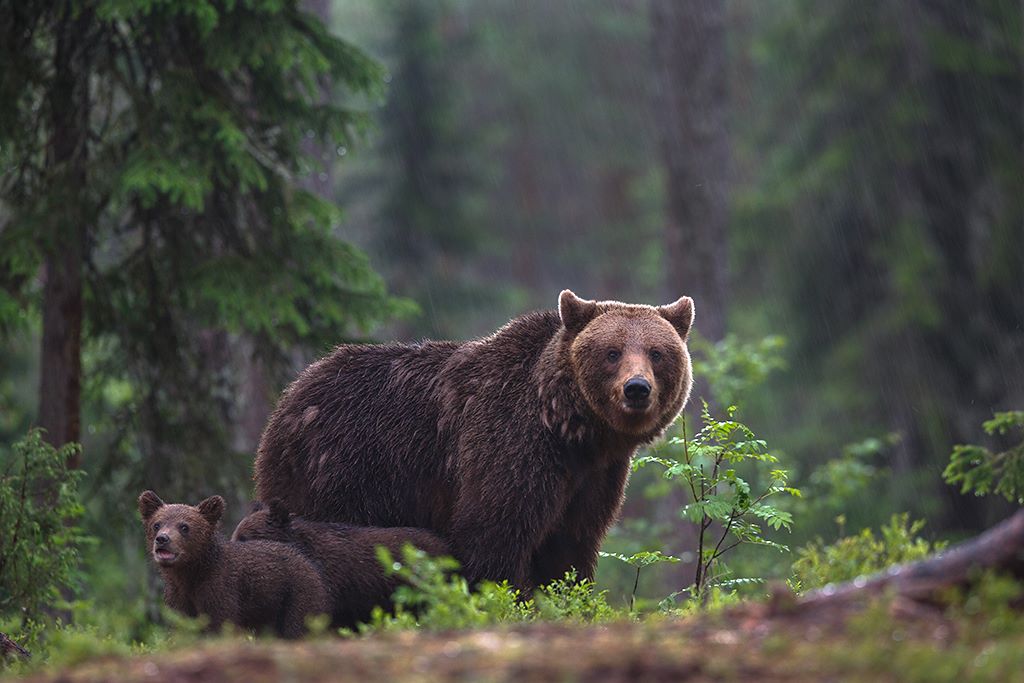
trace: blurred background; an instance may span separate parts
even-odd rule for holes
[[[662,304],[688,294],[697,302],[693,349],[699,377],[688,420],[695,421],[701,397],[719,412],[730,406],[775,453],[805,497],[795,503],[791,544],[880,524],[896,511],[927,520],[926,536],[953,538],[983,528],[1006,512],[998,503],[963,497],[940,476],[955,443],[991,443],[980,427],[996,411],[1024,407],[1024,8],[1014,0],[731,0],[725,3],[670,0],[387,0],[308,0],[302,3],[5,3],[0,52],[0,451],[39,424],[56,445],[80,440],[86,530],[99,540],[90,552],[93,591],[141,601],[148,589],[134,497],[146,487],[173,501],[225,494],[233,524],[251,493],[251,459],[278,392],[308,363],[342,341],[477,337],[528,310],[553,307],[563,287],[587,298]],[[616,551],[692,552],[693,529],[676,514],[681,494],[645,468],[631,482],[625,516],[607,544]],[[650,596],[682,588],[693,577],[675,567],[644,581]],[[603,562],[597,581],[617,598],[629,592],[632,573]],[[761,555],[746,561],[782,577],[790,560]]]

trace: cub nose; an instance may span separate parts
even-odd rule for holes
[[[168,544],[170,540],[169,536],[165,534],[161,534],[155,537],[155,541],[157,546],[164,546]]]
[[[626,381],[623,387],[624,394],[627,400],[632,401],[641,401],[647,399],[651,392],[651,385],[647,380],[641,377],[634,377]]]

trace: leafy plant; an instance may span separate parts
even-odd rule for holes
[[[17,615],[23,619],[39,619],[46,609],[58,607],[63,599],[62,593],[76,587],[80,581],[80,549],[91,540],[75,525],[85,511],[78,496],[78,485],[84,473],[67,468],[68,459],[80,449],[76,443],[57,449],[45,442],[39,429],[32,429],[8,451],[0,451],[0,617]]]
[[[537,588],[533,598],[526,599],[506,581],[499,583],[484,581],[473,590],[466,580],[454,573],[459,564],[453,559],[432,557],[415,547],[405,546],[400,562],[385,548],[378,548],[378,557],[387,571],[400,577],[404,582],[393,595],[394,609],[391,614],[380,608],[375,609],[370,623],[360,627],[360,633],[417,628],[440,630],[480,627],[497,624],[526,622],[539,619],[584,622],[605,621],[618,615],[607,601],[606,591],[599,591],[591,580],[579,580],[575,571],[567,572],[563,578]]]
[[[677,563],[681,561],[681,558],[664,554],[656,550],[654,551],[641,551],[632,555],[627,556],[623,554],[607,552],[599,552],[600,556],[617,559],[635,568],[636,571],[634,583],[630,598],[629,611],[634,612],[636,594],[639,586],[640,572],[643,567],[661,563]]]
[[[433,557],[408,544],[403,550],[401,562],[393,557],[386,547],[377,548],[378,558],[388,572],[396,575],[405,582],[394,593],[394,612],[388,613],[379,607],[375,609],[370,623],[360,628],[361,632],[381,630],[398,630],[417,627],[440,630],[483,626],[492,624],[528,621],[533,617],[532,601],[521,601],[519,591],[506,583],[483,582],[474,592],[466,580],[454,573],[459,565],[454,559],[446,557]]]
[[[798,592],[821,587],[829,583],[851,580],[859,576],[874,573],[892,565],[919,560],[944,547],[944,543],[932,543],[918,535],[926,523],[922,520],[910,522],[908,513],[894,514],[888,523],[880,528],[878,536],[868,527],[855,535],[841,538],[828,546],[820,539],[796,550],[797,558],[793,563],[791,585]],[[845,522],[840,518],[841,525]]]
[[[535,617],[551,621],[571,621],[585,623],[607,621],[616,617],[618,613],[607,603],[607,591],[597,589],[593,581],[586,579],[579,579],[575,570],[569,570],[563,577],[537,589],[533,604],[535,611]]]
[[[1019,443],[996,454],[984,447],[975,445],[959,445],[955,446],[948,465],[942,474],[948,484],[960,484],[962,493],[972,492],[978,496],[995,493],[1024,506],[1024,438]],[[1024,437],[1024,411],[995,412],[994,418],[983,423],[984,431],[990,435],[1005,435],[1018,431]]]
[[[719,560],[727,552],[744,543],[771,547],[781,551],[788,551],[787,547],[769,539],[764,535],[765,527],[777,530],[791,528],[792,517],[789,512],[767,502],[777,496],[799,496],[801,491],[788,485],[787,470],[771,467],[778,462],[777,457],[767,452],[767,445],[746,426],[732,419],[737,408],[729,407],[727,420],[720,421],[711,416],[708,406],[705,402],[702,411],[703,428],[691,439],[687,438],[685,416],[679,420],[681,434],[669,439],[652,454],[635,459],[634,469],[653,463],[663,466],[665,478],[676,481],[689,490],[693,500],[680,510],[681,516],[699,525],[697,565],[692,594],[705,600],[707,587],[715,582]],[[761,469],[769,468],[764,485],[753,485],[739,474],[738,468],[749,464]],[[719,529],[711,529],[716,522]]]

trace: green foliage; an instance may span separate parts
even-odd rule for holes
[[[533,600],[536,611],[537,618],[550,621],[569,621],[583,623],[607,621],[617,617],[617,612],[607,603],[607,590],[598,590],[595,583],[587,579],[579,579],[574,569],[570,570],[563,577],[537,589]]]
[[[630,598],[629,608],[631,612],[634,610],[639,582],[641,569],[648,566],[665,563],[675,563],[682,562],[681,558],[664,554],[659,550],[653,551],[641,551],[628,556],[620,553],[600,552],[600,557],[607,557],[616,559],[636,569],[634,583]]]
[[[78,486],[84,474],[67,468],[67,461],[80,447],[71,443],[57,450],[43,440],[40,430],[33,429],[9,450],[0,451],[0,617],[18,616],[25,619],[42,620],[45,611],[57,608],[66,600],[63,593],[79,587],[82,576],[79,564],[82,548],[91,540],[77,525],[84,511],[79,496]]]
[[[468,628],[542,620],[584,622],[604,621],[616,617],[617,613],[607,604],[606,591],[599,591],[592,581],[578,579],[574,571],[567,572],[565,577],[538,588],[531,599],[525,599],[507,582],[483,582],[473,591],[463,578],[454,573],[459,564],[452,559],[432,557],[413,547],[405,546],[402,561],[397,561],[385,547],[378,548],[378,557],[388,571],[401,578],[404,583],[394,593],[395,608],[392,614],[376,607],[370,623],[360,627],[360,633],[417,628],[437,630]]]
[[[73,242],[84,245],[83,264],[70,278],[80,280],[84,295],[82,404],[96,412],[92,426],[104,444],[87,452],[89,470],[117,473],[100,481],[191,494],[205,482],[244,481],[245,464],[230,455],[244,369],[255,365],[270,392],[299,350],[318,352],[342,340],[364,338],[379,321],[412,311],[410,303],[391,298],[365,255],[339,237],[340,210],[310,186],[367,128],[366,102],[382,96],[385,70],[355,47],[333,35],[295,0],[276,2],[110,0],[84,3],[5,3],[0,16],[7,40],[0,41],[0,62],[5,64],[0,105],[0,332],[17,328],[18,314],[39,310],[44,295],[36,275],[42,262]],[[130,385],[123,402],[108,411],[105,389],[112,383]],[[51,141],[67,139],[72,156],[56,159]],[[70,66],[61,66],[57,55],[74,54]]]
[[[721,556],[741,544],[761,545],[785,551],[789,548],[766,537],[765,528],[790,530],[793,521],[791,513],[767,501],[780,496],[800,497],[800,491],[788,485],[788,471],[773,466],[779,459],[767,451],[767,444],[756,437],[749,428],[733,419],[736,407],[729,407],[727,420],[718,420],[712,417],[705,402],[702,412],[703,427],[691,440],[686,437],[685,416],[680,418],[681,434],[670,438],[650,453],[634,460],[634,469],[653,463],[663,467],[665,478],[676,482],[690,492],[691,501],[679,511],[681,517],[699,525],[698,558],[693,594],[702,598],[708,587],[719,579],[718,564]],[[763,483],[740,476],[743,467],[751,467],[754,475],[762,478]],[[720,529],[711,529],[717,523]]]
[[[770,419],[779,436],[775,444],[793,457],[796,470],[808,471],[827,453],[865,434],[898,431],[903,438],[893,475],[917,483],[874,492],[889,510],[913,510],[916,516],[946,505],[933,484],[953,444],[971,441],[965,426],[984,420],[986,406],[1005,404],[1017,394],[1024,298],[1018,295],[1024,264],[1024,211],[1019,152],[1024,141],[1020,110],[1022,20],[1019,6],[1001,1],[905,3],[898,0],[877,0],[865,14],[863,2],[798,0],[778,6],[742,1],[749,22],[731,34],[751,71],[739,70],[756,106],[736,111],[745,124],[734,139],[739,165],[754,170],[749,183],[736,185],[731,241],[735,277],[730,318],[738,332],[785,328],[795,372],[777,375],[763,392],[742,403],[749,420]],[[982,524],[981,504],[945,511],[944,523]],[[985,211],[984,231],[974,229],[976,211]]]
[[[520,601],[518,591],[505,582],[498,584],[484,581],[476,591],[471,590],[467,581],[454,573],[459,564],[453,559],[433,557],[407,544],[403,549],[403,559],[399,562],[385,547],[377,547],[378,557],[387,571],[401,578],[404,583],[394,594],[394,612],[390,614],[381,608],[375,608],[371,622],[360,629],[364,633],[371,631],[405,629],[416,627],[439,630],[472,627],[524,621],[531,619],[532,603]]]
[[[926,524],[922,519],[910,523],[908,513],[894,514],[888,523],[880,528],[877,536],[871,529],[867,528],[855,535],[841,538],[827,545],[820,539],[796,550],[797,558],[793,563],[791,584],[795,591],[804,591],[818,588],[830,583],[845,581],[880,571],[892,565],[919,560],[945,547],[945,543],[933,543],[917,535]]]
[[[720,405],[736,405],[744,399],[750,390],[762,384],[772,372],[786,366],[782,353],[786,345],[783,337],[774,335],[752,340],[741,340],[736,334],[728,334],[719,341],[712,343],[695,333],[688,344],[693,352],[693,373],[708,383],[712,395]]]
[[[995,453],[984,447],[973,445],[956,445],[943,475],[948,484],[960,484],[962,493],[972,492],[978,497],[992,492],[1024,506],[1024,438],[1020,442],[1002,451]],[[1024,437],[1024,411],[995,412],[994,417],[983,424],[984,431],[990,435],[1006,435],[1017,432]]]

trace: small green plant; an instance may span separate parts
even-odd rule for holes
[[[625,563],[635,568],[636,570],[634,583],[630,597],[629,609],[631,613],[634,611],[635,601],[637,592],[639,585],[640,573],[642,568],[656,564],[665,563],[677,563],[682,561],[681,558],[664,554],[656,550],[654,551],[642,551],[628,556],[618,553],[605,552],[601,551],[599,556],[613,558]]]
[[[828,546],[820,539],[796,550],[797,558],[793,563],[790,584],[795,591],[805,591],[821,587],[829,583],[845,581],[880,571],[888,566],[919,560],[944,547],[944,543],[932,543],[918,535],[926,523],[922,520],[910,522],[908,513],[894,514],[888,523],[880,527],[878,536],[870,529],[865,529],[855,535],[841,538]],[[837,520],[841,526],[846,522],[841,517]]]
[[[732,419],[737,408],[729,407],[727,420],[716,420],[711,415],[705,402],[702,411],[703,428],[691,439],[687,437],[685,416],[679,417],[680,434],[669,439],[651,454],[635,459],[634,469],[653,463],[664,467],[663,477],[679,483],[691,493],[692,501],[680,509],[681,516],[699,525],[696,572],[691,595],[706,602],[708,588],[721,578],[719,563],[723,555],[741,544],[762,545],[786,552],[788,548],[767,538],[764,527],[789,530],[793,521],[790,513],[767,502],[777,496],[799,496],[801,491],[788,485],[788,474],[786,470],[773,467],[779,460],[767,451],[767,445],[746,426]],[[764,483],[755,485],[740,475],[739,468],[753,465],[755,474]]]
[[[34,428],[8,451],[0,451],[0,617],[17,616],[24,620],[40,620],[45,612],[62,606],[66,592],[76,588],[81,580],[80,551],[91,539],[75,525],[85,511],[78,496],[78,485],[83,475],[81,471],[68,469],[67,462],[79,447],[73,443],[57,449],[44,441],[40,430]]]
[[[1001,495],[1009,500],[1024,506],[1024,438],[1020,442],[1003,451],[996,453],[978,445],[956,445],[943,475],[948,484],[960,484],[961,493],[973,492],[977,496],[993,493]],[[983,423],[984,431],[990,435],[1006,435],[1016,431],[1024,437],[1024,411],[995,412],[994,418]]]
[[[587,623],[607,621],[617,617],[617,612],[607,603],[607,591],[597,589],[593,581],[586,579],[579,579],[575,570],[570,570],[563,577],[537,589],[533,602],[533,606],[537,617],[550,621],[568,621]]]
[[[388,571],[401,578],[404,583],[393,595],[394,609],[391,614],[380,608],[375,609],[370,623],[359,628],[361,633],[419,628],[443,630],[527,622],[539,619],[584,622],[604,621],[618,616],[607,600],[606,591],[599,591],[590,580],[579,580],[575,571],[569,571],[563,578],[536,589],[533,598],[526,599],[506,581],[500,583],[483,582],[474,589],[461,577],[454,573],[459,564],[453,559],[432,557],[412,546],[403,547],[402,561],[397,561],[386,548],[378,548],[378,557]]]
[[[371,622],[360,629],[363,633],[381,630],[398,630],[417,627],[439,630],[472,627],[531,620],[533,606],[530,601],[521,601],[518,590],[505,583],[484,582],[473,592],[466,580],[454,573],[459,565],[454,559],[446,557],[433,557],[408,544],[403,550],[400,562],[385,547],[377,548],[378,557],[387,571],[401,578],[404,583],[393,595],[394,609],[391,614],[380,608],[375,608]]]

